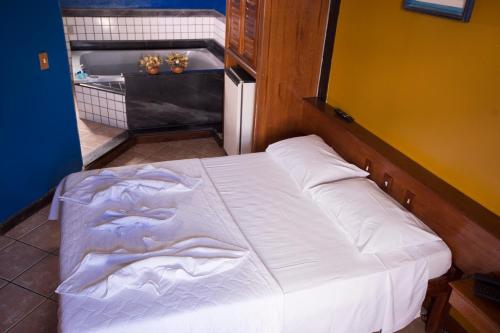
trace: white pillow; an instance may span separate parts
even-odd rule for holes
[[[347,162],[339,155],[319,137],[315,135],[304,136],[288,139],[269,145],[266,151],[280,166],[284,168],[303,190],[311,189],[315,186],[322,184],[350,178],[365,177],[370,174],[354,165]]]
[[[441,240],[434,232],[421,221],[384,192],[372,180],[357,178],[319,186],[310,192],[313,199],[329,217],[333,221],[338,223],[361,253],[368,254],[386,252],[409,246],[414,246],[434,241]]]

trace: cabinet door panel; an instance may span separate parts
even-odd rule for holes
[[[242,20],[241,14],[242,0],[231,0],[228,10],[228,20],[229,26],[227,27],[229,31],[228,32],[228,47],[237,53],[240,53],[241,44]]]
[[[250,63],[248,64],[255,69],[256,64],[257,50],[256,51],[258,36],[258,18],[259,0],[246,0],[244,4],[244,18],[243,41],[241,56]]]

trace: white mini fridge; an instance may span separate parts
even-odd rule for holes
[[[242,69],[238,67],[230,67],[225,70],[224,91],[224,109],[223,132],[223,145],[224,149],[228,155],[251,153],[254,119],[255,95],[255,80],[247,73]]]

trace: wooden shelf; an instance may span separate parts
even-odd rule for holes
[[[449,301],[451,306],[460,314],[475,328],[480,332],[488,333],[495,332],[500,332],[500,305],[492,301],[475,296],[473,291],[474,281],[471,279],[467,279],[449,283],[453,290]]]

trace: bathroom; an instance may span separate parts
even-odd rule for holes
[[[73,87],[83,161],[88,166],[125,142],[132,136],[151,133],[190,131],[212,131],[216,138],[220,137],[222,126],[225,28],[225,0],[201,1],[145,1],[106,1],[61,0],[61,9]],[[161,62],[152,75],[143,59],[151,55]],[[181,66],[169,65],[167,57],[186,60]],[[178,73],[179,66],[182,73]]]

